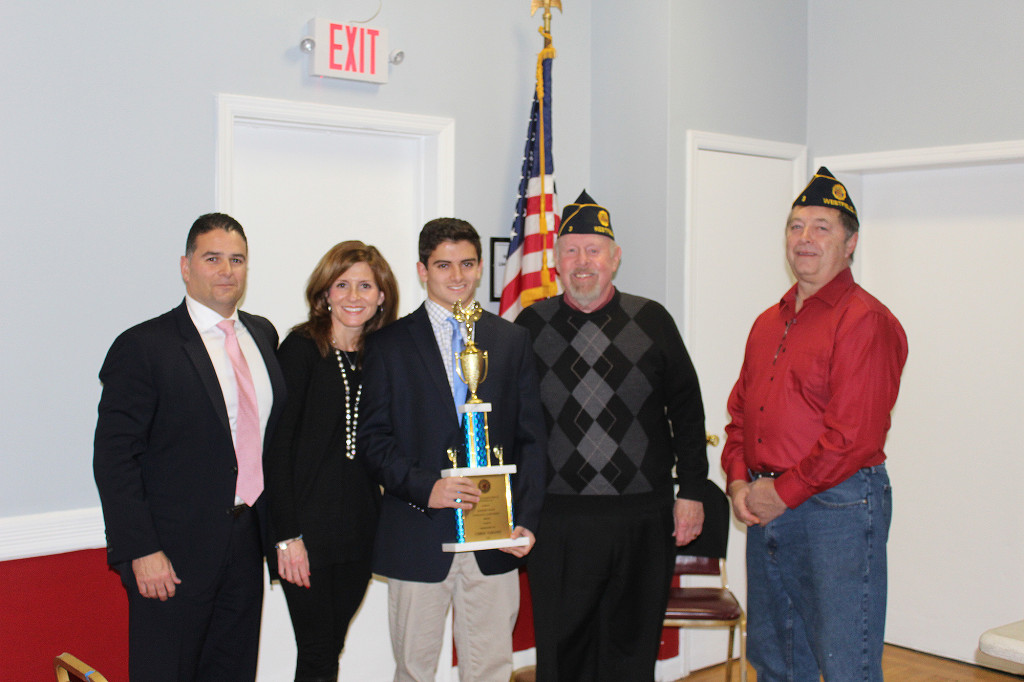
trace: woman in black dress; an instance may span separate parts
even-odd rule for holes
[[[364,596],[371,576],[370,563],[381,492],[355,455],[361,390],[360,360],[364,336],[397,319],[398,289],[391,268],[375,247],[354,240],[336,244],[321,259],[308,280],[306,295],[309,311],[308,320],[294,327],[278,349],[278,358],[287,382],[288,400],[272,441],[265,466],[274,556],[282,583],[297,642],[296,682],[335,681],[338,675],[338,661],[350,622]]]

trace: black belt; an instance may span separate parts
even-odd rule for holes
[[[242,503],[231,507],[226,510],[228,515],[235,519],[236,519],[244,512],[252,508],[248,504]]]
[[[777,478],[786,472],[780,471],[754,471],[747,469],[751,482],[760,478]]]

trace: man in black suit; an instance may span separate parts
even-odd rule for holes
[[[389,617],[396,664],[395,682],[434,680],[448,607],[454,603],[454,633],[461,679],[470,682],[507,682],[512,672],[512,632],[519,606],[518,566],[532,547],[543,494],[546,440],[534,361],[527,333],[493,314],[485,313],[475,325],[475,344],[488,352],[489,370],[477,393],[493,406],[489,419],[490,443],[504,447],[504,462],[519,467],[512,480],[515,521],[513,536],[529,538],[526,546],[452,554],[442,551],[442,543],[456,540],[456,509],[470,510],[480,498],[470,478],[441,478],[440,471],[451,467],[445,452],[460,443],[461,429],[455,405],[452,366],[452,309],[455,301],[471,302],[482,274],[480,236],[467,221],[443,218],[428,222],[420,233],[418,273],[427,290],[427,302],[413,313],[369,336],[366,345],[362,415],[357,441],[359,452],[383,485],[385,492],[375,546],[373,571],[389,578]]]
[[[187,296],[178,308],[123,332],[111,346],[99,375],[103,385],[94,445],[94,471],[104,513],[110,565],[120,573],[129,597],[129,666],[131,680],[146,682],[193,680],[215,682],[255,680],[262,599],[262,540],[263,512],[261,447],[271,432],[284,400],[284,380],[274,354],[279,337],[269,320],[235,310],[247,283],[247,242],[241,225],[228,215],[214,213],[200,216],[191,227],[180,266]]]

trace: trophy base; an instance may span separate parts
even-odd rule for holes
[[[442,549],[445,552],[461,552],[504,548],[508,547],[525,546],[529,544],[529,537],[521,537],[514,539],[509,538],[503,539],[477,541],[458,543],[460,542],[442,543]]]
[[[441,478],[446,478],[455,476],[464,477],[481,477],[489,475],[493,476],[516,473],[517,468],[515,464],[507,465],[491,465],[483,467],[461,467],[445,469],[440,472]]]
[[[529,538],[510,538],[513,529],[509,475],[516,472],[516,465],[501,465],[495,466],[454,468],[441,471],[442,478],[457,476],[470,478],[478,488],[480,499],[472,510],[461,512],[457,518],[463,521],[457,536],[461,541],[442,543],[442,550],[446,552],[463,552],[529,545]]]

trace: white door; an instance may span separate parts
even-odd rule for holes
[[[698,373],[706,414],[706,430],[724,440],[724,427],[728,422],[726,400],[738,376],[747,335],[756,315],[778,300],[791,284],[784,253],[784,223],[794,196],[806,183],[806,159],[804,146],[693,132],[689,134],[688,166],[689,180],[685,237],[685,271],[669,267],[669,307],[680,327]],[[681,647],[684,673],[723,661],[728,640],[725,631],[684,631]],[[734,520],[728,548],[727,568],[731,588],[745,604],[745,532]],[[710,478],[724,488],[720,446],[708,448]],[[669,243],[670,262],[679,262],[678,244]]]
[[[326,133],[315,130],[239,126],[235,132],[233,213],[250,234],[251,268],[246,306],[272,318],[283,337],[287,329],[306,318],[305,283],[318,259],[334,244],[355,238],[376,246],[391,265],[399,283],[403,312],[408,312],[422,301],[420,284],[415,270],[417,236],[421,225],[416,140],[351,131]]]
[[[358,239],[378,247],[393,269],[400,288],[400,315],[420,305],[424,297],[415,269],[418,233],[426,219],[451,213],[453,123],[449,120],[227,96],[221,98],[218,205],[239,220],[246,230],[251,255],[248,290],[242,307],[270,318],[282,339],[293,325],[306,319],[305,281],[323,253],[341,240]],[[387,622],[386,582],[375,578],[349,630],[338,679],[353,682],[385,682],[392,679],[394,668]],[[281,588],[270,588],[265,595],[258,679],[268,681],[293,679],[295,659],[294,635]],[[439,666],[438,680],[451,679],[450,666]],[[451,661],[450,636],[442,658]]]
[[[1024,241],[1024,160],[977,163],[965,166],[883,170],[850,177],[861,186],[856,198],[862,218],[855,273],[862,285],[890,308],[908,332],[909,354],[886,448],[894,493],[894,514],[889,546],[888,642],[973,663],[996,664],[977,650],[978,638],[986,629],[1022,619],[1024,538],[1020,528],[1020,483],[1024,478],[1024,270],[1021,266]],[[854,164],[871,167],[873,161],[861,159]]]

